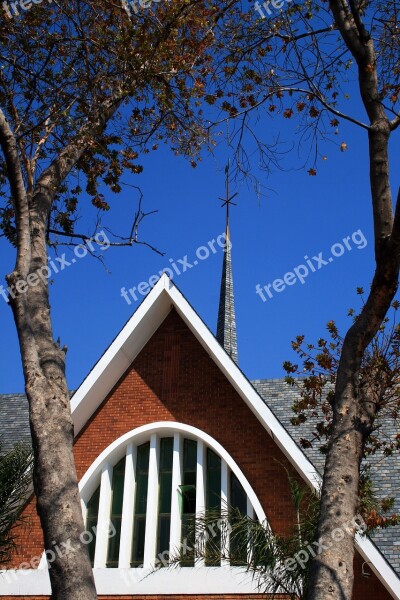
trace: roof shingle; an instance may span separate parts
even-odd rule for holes
[[[251,382],[261,397],[300,447],[300,438],[310,438],[315,424],[311,419],[299,426],[292,425],[290,419],[294,416],[291,407],[295,399],[299,397],[299,390],[287,384],[284,379],[275,379],[263,380],[259,379]],[[371,466],[371,475],[375,493],[378,498],[388,497],[394,497],[395,501],[393,511],[396,515],[400,513],[400,463],[398,455],[385,457],[378,451],[374,456],[370,456],[366,462]],[[398,575],[400,575],[400,526],[396,526],[385,529],[379,529],[369,535]],[[325,460],[324,455],[320,453],[317,447],[302,449],[316,469],[322,474]],[[384,423],[385,432],[392,435],[394,427],[391,423]]]

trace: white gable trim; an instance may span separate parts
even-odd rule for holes
[[[71,401],[72,413],[76,434],[80,431],[164,320],[173,307],[249,408],[262,424],[297,471],[310,486],[318,490],[320,483],[320,476],[300,448],[258,394],[248,380],[219,344],[214,336],[170,279],[164,274],[147,296],[75,393]],[[370,539],[356,536],[356,547],[386,588],[396,600],[400,600],[400,579]]]

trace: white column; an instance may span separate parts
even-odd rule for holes
[[[80,504],[81,502],[81,508],[83,520],[84,526],[86,530],[87,512],[87,506],[85,501],[81,498]]]
[[[248,496],[247,497],[247,516],[252,519],[254,519],[254,510],[252,505]]]
[[[106,567],[110,525],[110,518],[112,491],[112,467],[107,463],[102,466],[100,489],[98,520],[96,534],[96,540],[94,564],[94,568],[102,568]]]
[[[182,481],[182,439],[179,433],[175,431],[174,436],[173,456],[172,479],[171,515],[170,539],[169,546],[170,557],[174,557],[177,556],[181,542],[181,533],[182,525],[179,504],[179,498],[180,492],[179,487]]]
[[[250,519],[254,519],[254,510],[252,505],[250,501],[248,495],[247,497],[247,515]],[[249,540],[248,546],[248,550],[247,552],[248,556],[248,560],[252,559],[251,558],[252,548],[250,541]]]
[[[197,463],[196,486],[196,513],[202,513],[204,516],[205,506],[205,487],[206,483],[205,479],[206,465],[206,450],[202,441],[198,439],[197,444]],[[196,566],[203,566],[205,560],[201,559],[196,562]]]
[[[158,512],[158,498],[159,478],[158,474],[159,456],[159,440],[157,434],[151,434],[150,445],[149,470],[146,517],[146,531],[145,540],[144,559],[143,564],[144,568],[150,568],[155,565],[156,551],[157,532]]]
[[[126,452],[124,485],[120,543],[119,558],[118,568],[130,568],[132,548],[134,512],[135,490],[135,480],[136,458],[137,450],[136,446],[131,443],[127,446]]]
[[[221,459],[221,513],[226,514],[228,507],[228,466],[226,462]],[[229,535],[228,530],[226,526],[226,518],[221,525],[221,553],[227,554],[229,547]],[[223,559],[221,561],[221,566],[229,566],[229,560]]]
[[[197,463],[196,486],[196,513],[204,513],[205,507],[205,487],[206,455],[203,441],[199,440],[197,442]]]

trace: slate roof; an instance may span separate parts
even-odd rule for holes
[[[307,422],[300,427],[293,426],[290,422],[292,415],[291,406],[298,395],[298,389],[289,386],[283,379],[275,379],[263,380],[259,379],[251,382],[255,389],[298,444],[300,437],[307,437],[312,429],[312,423]],[[0,410],[1,420],[0,439],[3,444],[3,451],[11,448],[13,444],[20,440],[30,444],[30,436],[28,412],[28,403],[24,394],[8,394],[0,396]],[[395,496],[394,512],[400,513],[400,461],[398,456],[384,457],[377,455],[368,459],[371,465],[371,472],[375,486],[377,497]],[[396,572],[400,577],[400,525],[377,531],[370,536]],[[318,471],[322,473],[324,461],[323,455],[315,448],[303,450]]]
[[[300,445],[300,438],[309,438],[314,424],[308,421],[300,426],[294,426],[289,422],[294,413],[290,410],[293,402],[299,393],[297,388],[289,386],[283,379],[272,379],[268,380],[255,380],[251,382],[264,401],[274,413],[295,441]],[[395,502],[392,512],[400,514],[400,461],[399,456],[395,454],[389,457],[384,457],[378,452],[373,456],[369,457],[367,462],[371,465],[371,475],[374,486],[374,491],[377,497],[395,497]],[[378,530],[370,535],[371,538],[399,576],[400,576],[400,526],[396,526]],[[324,457],[317,448],[303,449],[303,450],[316,469],[322,474],[324,463]],[[385,432],[392,434],[394,427],[385,425]]]
[[[16,442],[21,441],[30,444],[31,440],[29,424],[28,409],[28,401],[24,394],[20,393],[18,394],[10,394],[0,395],[0,440],[2,447],[2,452],[8,451]]]

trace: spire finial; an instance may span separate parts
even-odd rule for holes
[[[234,361],[238,362],[236,331],[236,325],[234,303],[232,270],[231,259],[231,247],[229,227],[229,210],[231,205],[236,205],[232,200],[237,194],[230,195],[229,184],[229,171],[230,163],[229,160],[225,169],[226,179],[226,198],[219,198],[223,202],[222,207],[226,206],[226,231],[224,253],[219,305],[217,329],[217,339],[220,344]]]
[[[229,177],[230,161],[228,158],[228,162],[225,168],[226,180],[226,194],[225,198],[218,198],[223,202],[222,207],[226,206],[226,231],[229,236],[229,211],[230,205],[236,206],[236,203],[232,202],[233,198],[237,197],[237,192],[230,197]],[[226,238],[229,239],[229,237]]]

